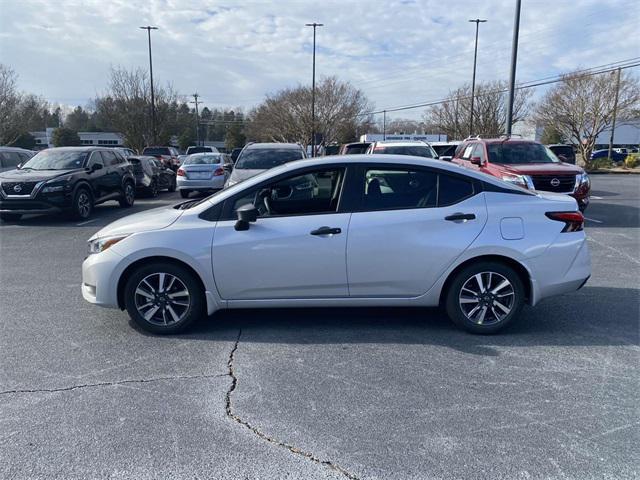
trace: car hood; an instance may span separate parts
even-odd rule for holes
[[[573,174],[575,175],[583,173],[583,169],[577,166],[567,163],[558,163],[521,164],[500,164],[499,166],[506,172],[523,175],[536,175]]]
[[[245,180],[265,171],[264,169],[233,169],[233,170],[229,179],[229,182],[236,183]]]
[[[109,224],[100,230],[91,237],[90,241],[98,238],[121,235],[125,235],[155,230],[159,230],[167,227],[174,223],[185,211],[169,207],[161,207],[153,209],[127,216]]]
[[[18,170],[17,169],[0,173],[0,181],[15,182],[38,182],[48,180],[68,175],[85,169],[52,170],[34,170],[22,169]]]

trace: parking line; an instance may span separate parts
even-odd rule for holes
[[[90,223],[94,222],[98,219],[92,219],[76,224],[77,226],[81,226],[86,225]]]
[[[587,217],[583,217],[585,218],[585,220],[597,223],[599,224],[603,224],[604,222],[599,220],[593,219]]]

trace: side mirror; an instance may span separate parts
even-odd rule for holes
[[[482,166],[483,162],[481,158],[481,157],[471,157],[470,162],[473,164]]]
[[[450,162],[451,162],[453,157],[451,156],[441,156],[440,155],[439,160]]]
[[[236,231],[245,231],[249,229],[249,224],[257,221],[258,215],[258,211],[256,207],[252,204],[244,205],[237,210],[237,217],[238,219],[234,227]]]
[[[101,170],[103,167],[103,165],[98,163],[96,163],[92,165],[91,170],[93,172],[98,171],[96,170]]]

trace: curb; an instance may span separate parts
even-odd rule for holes
[[[640,169],[636,169],[634,170],[591,170],[593,171],[586,170],[586,172],[590,175],[599,175],[601,174],[606,175],[606,174],[610,175],[614,174],[629,175],[640,175]]]

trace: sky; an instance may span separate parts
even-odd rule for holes
[[[285,0],[261,1],[247,0],[0,0],[0,62],[16,70],[20,90],[39,95],[54,103],[83,106],[106,89],[111,66],[148,68],[147,33],[138,26],[153,25],[160,28],[152,33],[154,77],[158,83],[170,83],[183,96],[198,92],[206,106],[250,109],[281,88],[312,83],[312,29],[304,23],[318,22],[316,67],[317,77],[334,75],[362,89],[377,110],[442,99],[452,89],[471,81],[475,27],[468,19],[480,18],[489,20],[480,25],[477,81],[508,79],[515,6],[515,0],[370,0],[364,1],[330,0],[317,1]],[[640,57],[638,26],[640,4],[639,0],[522,0],[521,24],[517,76],[518,82],[536,80],[574,70]],[[387,118],[421,118],[423,108],[391,115]]]

